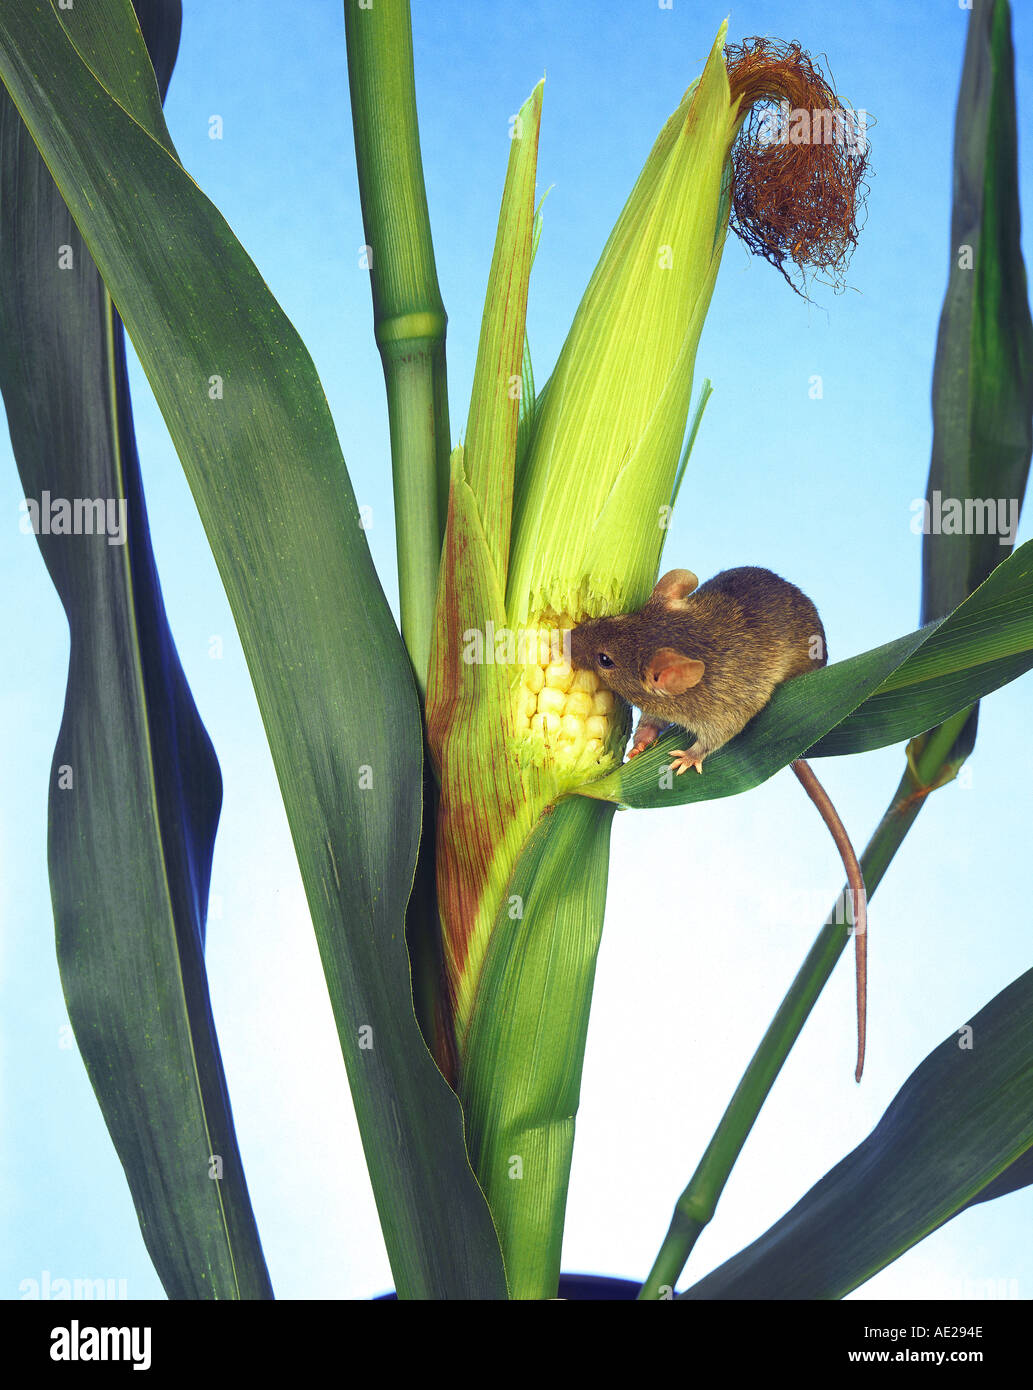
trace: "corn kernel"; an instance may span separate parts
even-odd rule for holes
[[[537,709],[537,695],[533,691],[527,690],[521,691],[522,701],[519,712],[528,720],[534,715]]]
[[[557,748],[576,757],[583,751],[586,742],[583,727],[583,722],[578,719],[564,716],[555,738]]]
[[[545,671],[545,686],[565,692],[569,690],[573,677],[573,671],[569,664],[563,661],[549,664]]]
[[[533,665],[526,668],[524,682],[530,691],[536,694],[541,690],[545,682],[545,675],[541,665]]]
[[[533,732],[545,736],[556,733],[561,723],[560,714],[550,711],[536,713],[531,720],[531,728]]]
[[[584,718],[593,714],[593,696],[585,691],[572,691],[567,694],[564,709],[565,716],[578,716]]]
[[[593,712],[602,715],[611,714],[614,709],[614,697],[610,690],[604,688],[597,691],[594,697],[593,704]]]
[[[537,708],[540,713],[549,712],[559,715],[563,712],[567,696],[564,692],[547,685],[539,693],[537,697]]]
[[[590,714],[585,723],[585,733],[590,740],[604,740],[608,731],[606,718],[599,714]]]
[[[551,657],[549,632],[546,628],[539,631],[538,644],[538,661],[543,668],[549,664]]]
[[[576,691],[592,694],[598,689],[598,681],[594,672],[589,670],[575,670],[570,689]]]
[[[586,741],[585,748],[585,754],[597,757],[602,747],[602,741],[596,737],[591,737]]]

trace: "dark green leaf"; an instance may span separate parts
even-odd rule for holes
[[[413,877],[421,813],[421,726],[411,669],[371,562],[341,451],[315,368],[299,337],[225,222],[179,163],[159,110],[134,81],[145,55],[126,0],[75,6],[68,31],[47,0],[8,0],[0,10],[0,74],[62,192],[118,308],[176,445],[227,592],[257,694],[308,898],[394,1277],[402,1297],[505,1297],[504,1272],[490,1214],[467,1161],[459,1104],[428,1054],[413,1013],[403,919]]]
[[[843,1297],[945,1222],[996,1181],[1033,1146],[1033,971],[1028,971],[994,998],[964,1028],[941,1043],[908,1079],[871,1135],[818,1183],[763,1236],[680,1296],[692,1299],[835,1299]]]
[[[926,495],[933,514],[933,492],[945,499],[1001,501],[1016,524],[1028,477],[1033,439],[1033,331],[1020,238],[1014,65],[1007,0],[976,0],[970,18],[955,128],[954,195],[950,242],[951,272],[940,321],[933,385],[934,446]],[[972,526],[957,534],[927,531],[923,540],[923,623],[940,618],[957,606],[1011,552],[999,533],[1003,519],[997,515],[997,528],[981,534]]]
[[[111,544],[111,535],[38,534],[39,544],[70,621],[71,655],[65,709],[51,775],[49,845],[59,967],[73,1030],[131,1189],[147,1248],[171,1298],[262,1298],[272,1294],[246,1187],[210,1005],[202,952],[213,842],[221,801],[219,766],[188,689],[168,625],[152,555],[133,431],[121,325],[69,213],[8,95],[0,90],[0,377],[16,459],[28,500],[100,499],[117,526],[124,506],[123,544]],[[178,47],[180,6],[174,1],[142,6],[155,64],[166,86]],[[217,1181],[210,1174],[214,1155],[223,1168]],[[50,522],[50,505],[42,508],[41,527]]]

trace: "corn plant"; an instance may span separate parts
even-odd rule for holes
[[[844,278],[863,203],[867,145],[847,138],[807,145],[773,138],[764,124],[779,104],[845,119],[848,109],[798,44],[727,40],[726,25],[658,137],[601,254],[548,381],[537,387],[525,327],[542,219],[537,162],[545,85],[535,85],[515,118],[466,424],[458,444],[448,415],[445,330],[421,166],[408,0],[344,4],[347,62],[376,337],[386,382],[397,527],[400,622],[396,625],[374,570],[335,428],[309,353],[225,221],[181,165],[161,111],[179,43],[179,0],[101,0],[63,10],[45,0],[5,0],[0,26],[0,381],[25,494],[124,501],[129,545],[85,544],[33,525],[72,630],[69,684],[50,793],[49,863],[61,977],[75,1036],[131,1189],[146,1245],[170,1298],[272,1297],[233,1125],[204,968],[205,906],[221,792],[219,767],[178,663],[150,546],[125,368],[124,324],[177,448],[238,627],[288,815],[399,1298],[535,1299],[555,1296],[592,986],[604,915],[610,827],[616,807],[669,808],[747,792],[797,758],[853,754],[907,741],[905,773],[862,858],[870,898],[930,792],[952,779],[974,746],[978,701],[1033,666],[1033,548],[1008,552],[985,534],[926,535],[919,629],[788,683],[698,779],[669,775],[676,733],[624,764],[631,711],[565,659],[561,636],[583,619],[637,608],[651,590],[711,386],[693,390],[696,352],[730,228],[803,293]],[[975,1015],[981,1046],[963,1066],[949,1038],[907,1079],[878,1127],[765,1235],[680,1297],[841,1297],[966,1206],[1030,1182],[1033,970]],[[1033,340],[1019,240],[1013,67],[1008,0],[974,0],[958,110],[952,244],[972,247],[973,265],[953,268],[938,339],[929,494],[1022,498],[1030,461]],[[843,896],[830,913],[682,1196],[640,1298],[670,1297],[772,1084],[851,935]],[[42,243],[69,249],[74,277],[41,271]],[[861,1171],[874,1198],[862,1211],[853,1198]]]

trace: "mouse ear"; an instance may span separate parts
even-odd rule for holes
[[[652,597],[660,601],[669,609],[684,606],[682,601],[697,588],[699,582],[697,576],[686,569],[673,569],[660,578],[654,588]]]
[[[648,686],[668,695],[679,695],[698,684],[702,678],[705,667],[702,661],[690,658],[671,648],[664,647],[656,650],[646,670],[644,679]]]

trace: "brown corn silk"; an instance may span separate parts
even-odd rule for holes
[[[809,270],[826,275],[837,290],[843,287],[846,268],[858,236],[858,214],[864,203],[869,153],[863,131],[858,138],[856,115],[835,93],[829,81],[798,43],[755,37],[725,48],[731,96],[741,98],[745,119],[731,154],[732,188],[730,226],[751,251],[772,263],[799,294],[786,266],[794,265],[802,281]],[[783,118],[776,125],[772,109],[782,103]],[[795,138],[809,131],[810,139]]]

